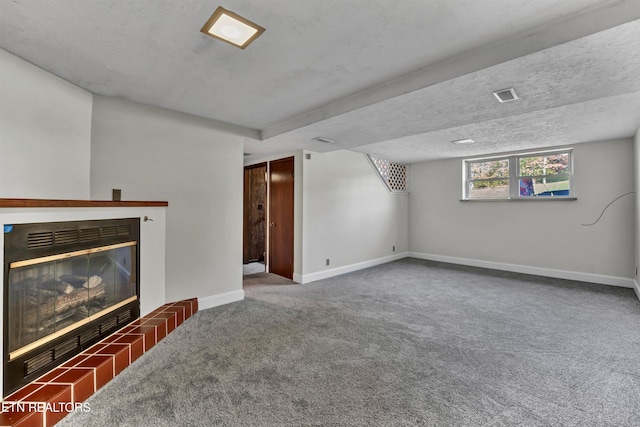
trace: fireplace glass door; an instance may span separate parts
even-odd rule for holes
[[[13,359],[35,347],[62,335],[136,299],[136,242],[127,242],[118,244],[11,263],[9,271],[8,338],[9,359]]]

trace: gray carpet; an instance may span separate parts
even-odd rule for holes
[[[306,285],[247,287],[245,301],[199,312],[90,399],[91,412],[71,414],[60,426],[208,426],[217,425],[280,426],[385,426],[420,425],[443,426],[638,426],[640,420],[640,305],[632,290],[407,259]]]

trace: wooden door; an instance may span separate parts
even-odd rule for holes
[[[269,217],[269,260],[270,272],[291,279],[293,278],[294,195],[294,157],[270,162],[269,186],[270,190]]]
[[[243,238],[243,263],[246,264],[253,261],[264,261],[265,248],[266,220],[266,163],[252,166],[244,168],[244,215]]]

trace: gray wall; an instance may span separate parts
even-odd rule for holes
[[[635,257],[635,203],[633,197],[627,196],[613,204],[595,226],[585,227],[580,224],[593,222],[608,203],[618,196],[635,189],[633,139],[575,144],[574,149],[574,184],[578,201],[511,201],[461,202],[462,182],[462,159],[442,160],[413,164],[409,214],[409,251],[417,253],[534,267],[630,279],[634,277]]]
[[[389,193],[363,154],[349,151],[336,151],[328,153],[304,152],[311,154],[311,159],[305,159],[303,171],[303,275],[307,278],[321,272],[379,259],[406,252],[408,248],[408,196]],[[324,264],[328,257],[331,261],[328,267]]]
[[[93,108],[91,172],[91,195],[93,199],[110,199],[112,188],[121,188],[123,200],[165,200],[169,202],[166,218],[166,297],[168,301],[194,297],[209,297],[233,291],[242,292],[242,248],[243,138],[218,130],[209,121],[192,116],[95,95]]]
[[[0,49],[0,152],[0,198],[34,198],[89,199],[90,140],[92,105],[92,94],[57,77],[5,51]]]
[[[408,195],[390,195],[362,153],[341,150],[328,153],[321,153],[308,151],[291,153],[295,158],[294,257],[294,280],[305,283],[371,265],[394,255],[406,254],[408,247]],[[252,159],[246,166],[289,156],[284,155]],[[330,266],[325,265],[326,258],[330,258]],[[312,159],[304,158],[309,153]]]

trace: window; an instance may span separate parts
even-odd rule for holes
[[[572,187],[572,149],[566,149],[558,151],[553,151],[507,155],[498,157],[464,160],[465,173],[463,199],[529,199],[541,197],[573,198]]]

